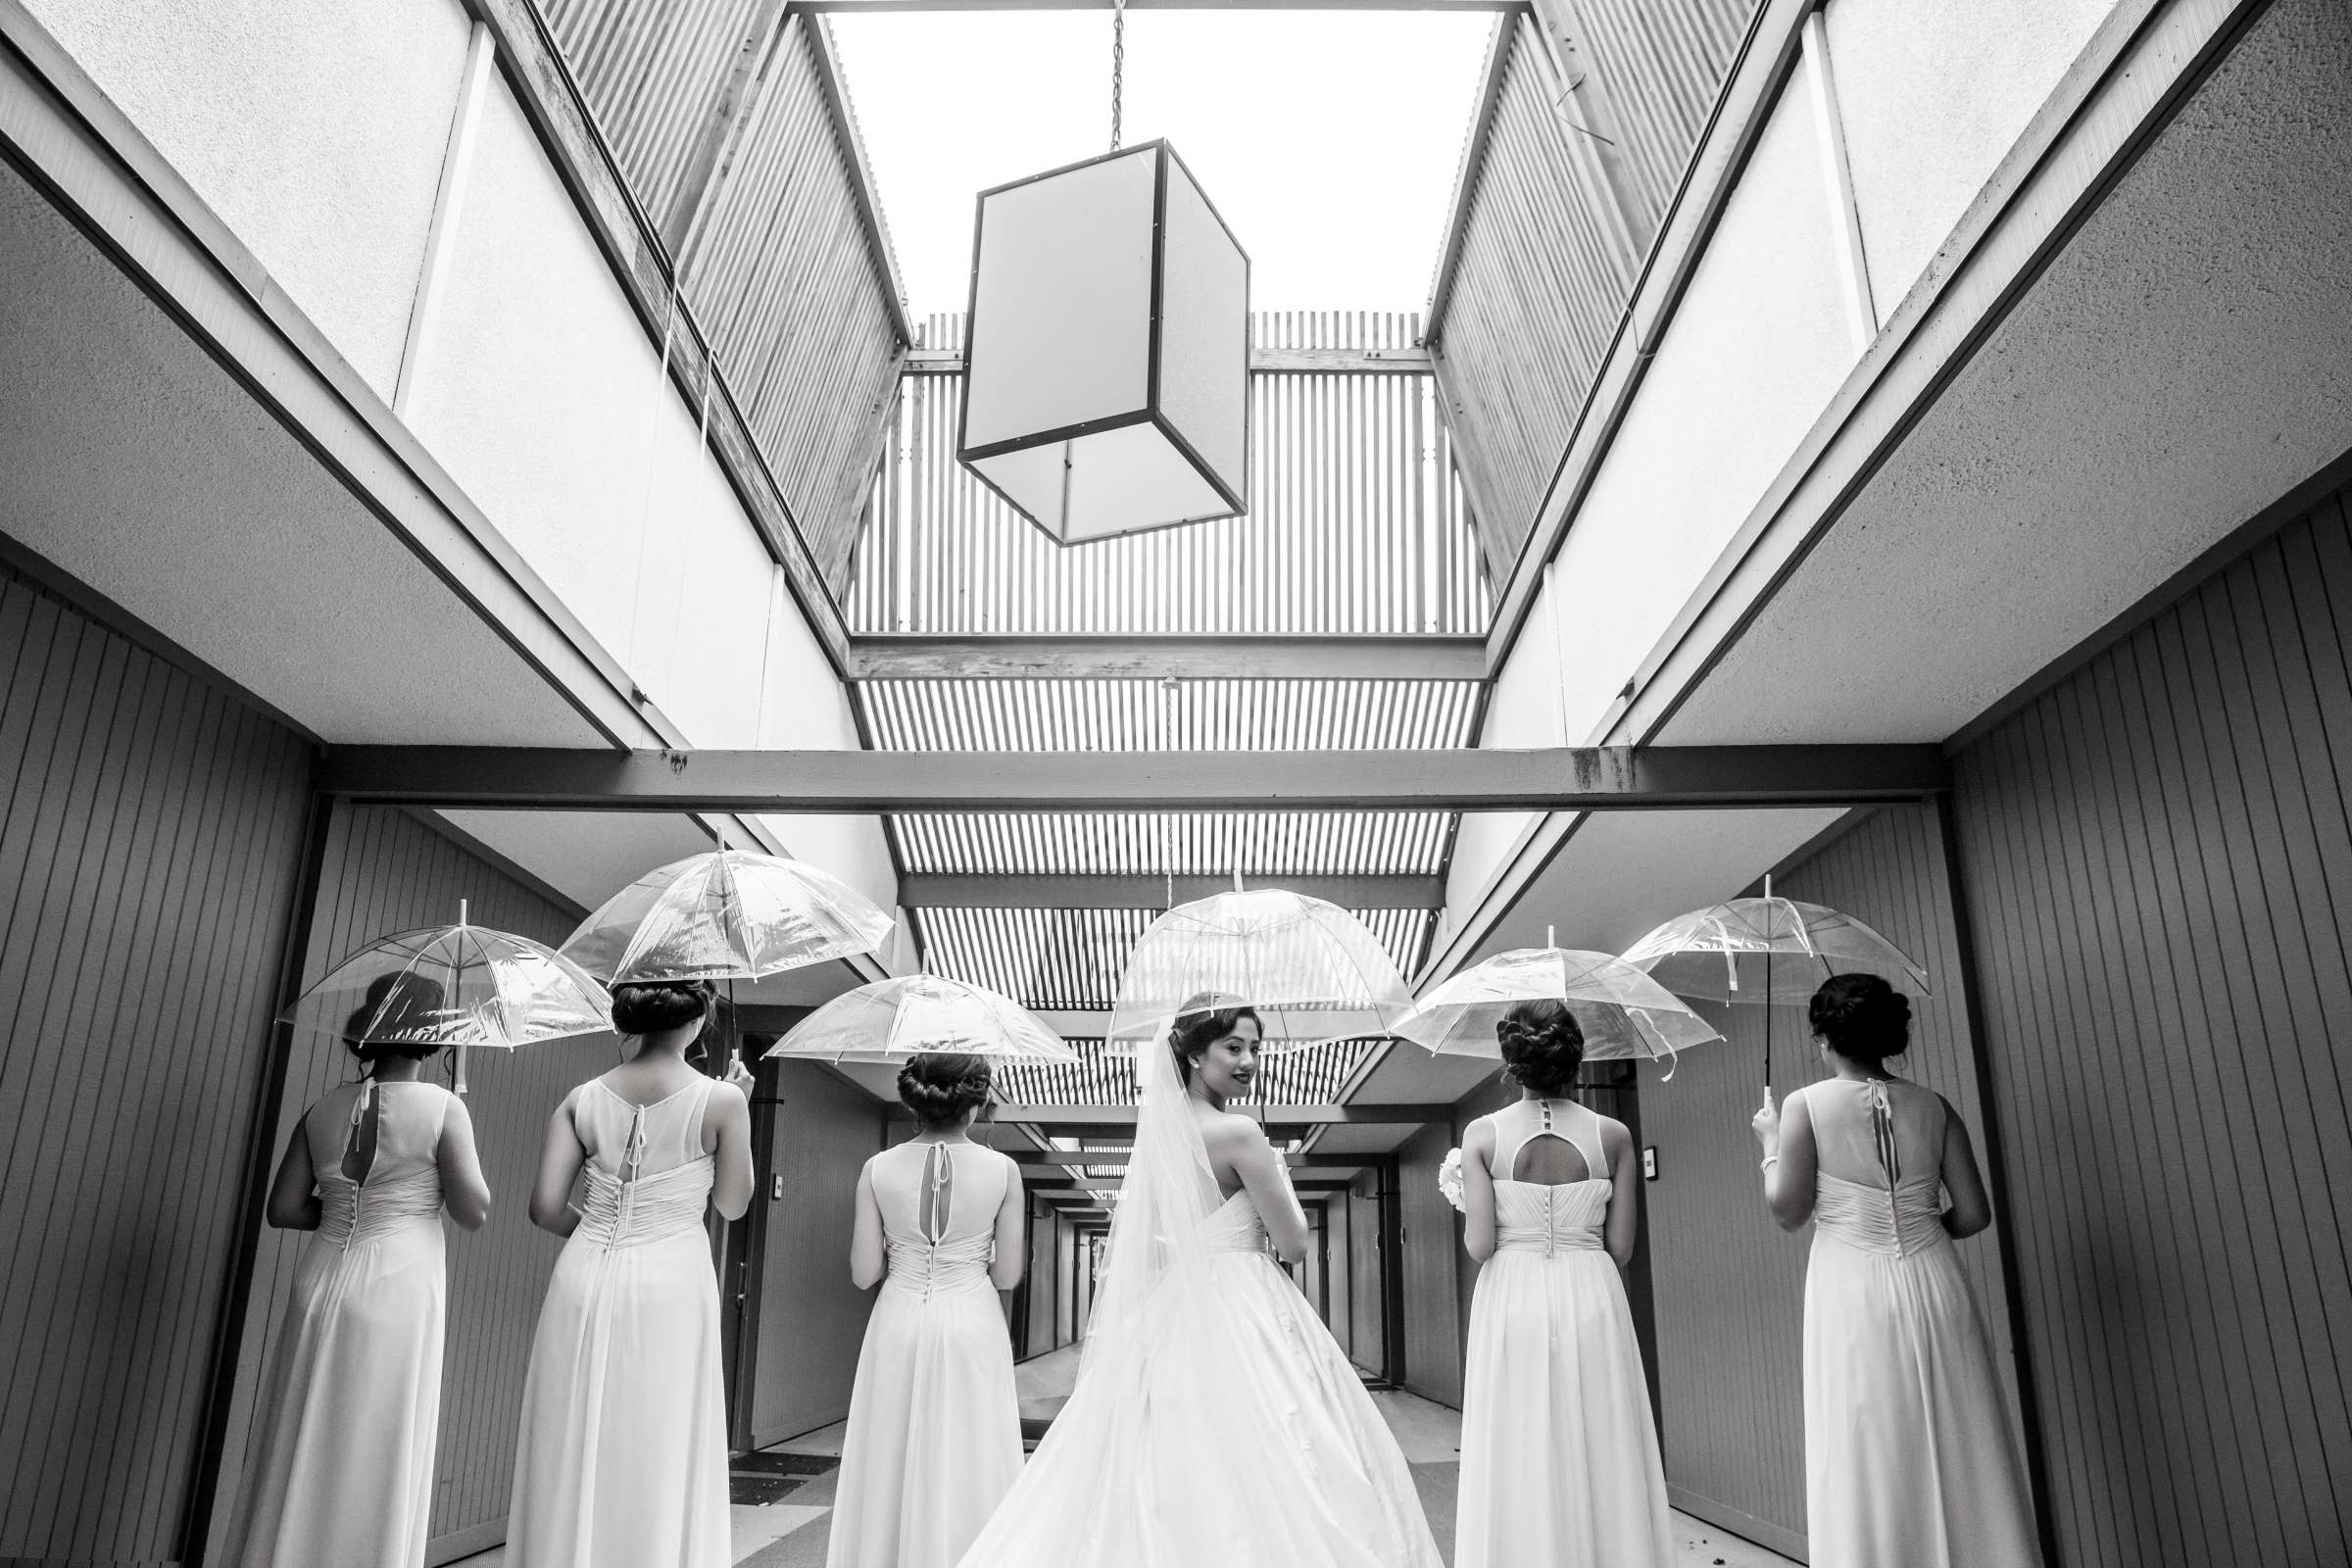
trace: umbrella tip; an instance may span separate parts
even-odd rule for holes
[[[462,898],[460,902],[460,913],[458,923],[462,927],[468,923],[468,901]]]

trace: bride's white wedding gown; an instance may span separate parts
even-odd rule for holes
[[[966,1568],[1441,1568],[1405,1459],[1344,1353],[1268,1250],[1265,1228],[1246,1190],[1215,1203],[1216,1190],[1173,1067],[1151,1073],[1130,1174],[1078,1385],[1024,1472],[959,1565]]]

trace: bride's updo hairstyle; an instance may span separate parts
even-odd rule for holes
[[[424,975],[385,973],[370,981],[361,1004],[348,1015],[342,1036],[347,1049],[363,1062],[371,1065],[379,1060],[399,1058],[418,1060],[430,1057],[443,1048],[437,1041],[409,1042],[367,1038],[368,1027],[401,1028],[434,1019],[446,1008],[445,994],[439,983]],[[401,988],[396,1005],[386,1008],[396,984]]]
[[[665,1031],[707,1019],[716,994],[711,983],[697,979],[618,983],[612,988],[612,1010],[615,1031],[634,1038]]]
[[[1907,1051],[1911,1019],[1911,1002],[1880,975],[1866,973],[1834,974],[1820,986],[1809,1002],[1809,1021],[1812,1032],[1842,1057],[1873,1067]]]
[[[1564,1003],[1544,998],[1516,1004],[1496,1022],[1495,1031],[1507,1076],[1521,1087],[1546,1100],[1569,1097],[1584,1059],[1585,1042],[1581,1027]]]
[[[926,1128],[957,1125],[967,1113],[988,1102],[993,1075],[986,1057],[964,1054],[926,1053],[914,1055],[900,1069],[896,1088],[901,1101]]]
[[[1189,1085],[1194,1067],[1211,1044],[1233,1033],[1244,1018],[1259,1025],[1262,1036],[1263,1023],[1255,1009],[1246,1005],[1217,1007],[1215,994],[1201,993],[1186,1000],[1175,1017],[1168,1042],[1182,1082]]]

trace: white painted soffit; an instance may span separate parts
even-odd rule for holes
[[[6,325],[8,374],[0,377],[0,472],[7,475],[5,531],[18,544],[316,737],[331,742],[543,745],[662,744],[662,721],[630,704],[627,681],[173,171],[55,46],[11,6],[0,17],[41,63],[0,50],[0,139],[58,193],[54,200],[12,168],[0,173],[0,322]]]
[[[1646,700],[1625,732],[1671,744],[1941,741],[1961,730],[2352,448],[2352,11],[2327,0],[2280,0],[2259,18],[2074,233],[1842,512],[1662,721]]]
[[[2230,45],[2242,7],[2228,0],[2149,0],[2135,29],[2119,10],[1902,302],[1637,677],[1638,694],[1588,736],[1588,744],[1942,741],[2352,444],[2352,311],[2346,310],[2347,105],[2338,89],[2352,18],[2327,0],[2278,0]],[[1427,976],[1455,972],[1516,909],[1539,865],[1580,825],[1560,814],[1533,819],[1459,929],[1441,940]],[[2148,137],[2174,92],[2186,91],[2178,116]],[[2219,50],[2212,74],[2182,89]]]
[[[0,474],[5,474],[6,534],[316,736],[331,740],[595,746],[605,736],[200,346],[14,170],[0,167],[0,323],[5,325],[8,372],[0,375]]]
[[[1940,741],[1964,727],[2352,447],[2352,10],[2324,0],[2281,0],[2259,20],[2073,237],[1833,526],[1653,738],[1675,744]]]

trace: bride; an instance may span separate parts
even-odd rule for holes
[[[960,1562],[960,1568],[1438,1568],[1441,1562],[1403,1457],[1343,1352],[1269,1253],[1302,1257],[1308,1228],[1278,1154],[1250,1117],[1223,1109],[1228,1098],[1246,1093],[1257,1070],[1260,1022],[1250,1008],[1216,1008],[1195,997],[1164,1039],[1139,1054],[1143,1092],[1136,1136],[1075,1391],[1016,1484]]]

